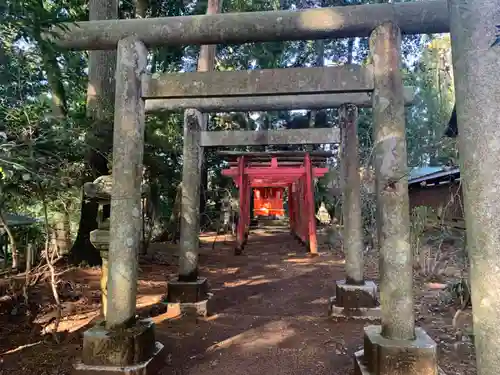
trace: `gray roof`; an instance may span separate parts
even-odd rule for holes
[[[33,224],[37,222],[38,222],[38,220],[34,218],[27,216],[16,214],[8,213],[4,213],[3,215],[9,227],[14,226],[25,226]]]
[[[455,174],[459,174],[460,172],[458,167],[451,167],[443,166],[431,167],[427,166],[425,167],[415,167],[410,171],[408,183],[411,184],[422,182],[437,178],[450,176]]]

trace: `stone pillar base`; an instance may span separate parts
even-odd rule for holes
[[[155,350],[151,358],[144,362],[135,365],[123,366],[108,366],[86,365],[81,362],[75,363],[72,375],[154,375],[158,374],[164,365],[164,360],[163,353],[164,345],[159,342],[155,342]]]
[[[198,302],[188,303],[190,302],[182,303],[177,303],[167,302],[167,309],[170,311],[179,311],[180,314],[191,316],[202,317],[206,317],[212,314],[212,310],[211,306],[210,301],[213,296],[212,293],[207,293],[207,299]]]
[[[354,362],[355,370],[354,375],[444,375],[437,363],[437,345],[426,333],[422,328],[415,328],[415,340],[393,340],[387,339],[381,336],[381,326],[371,326],[364,327],[364,350],[359,351],[354,354]]]
[[[207,278],[198,277],[197,281],[192,282],[178,281],[177,278],[173,279],[168,282],[168,291],[166,299],[167,308],[174,310],[178,309],[182,314],[205,317],[210,314],[210,306],[209,302],[213,294],[208,292],[209,288]]]
[[[340,280],[336,282],[336,296],[330,299],[329,308],[329,316],[334,317],[346,317],[358,319],[376,319],[380,318],[380,309],[377,296],[377,285],[372,281],[364,281],[364,284],[358,285],[347,285],[345,280]]]
[[[106,329],[104,321],[99,322],[91,328],[84,332],[82,355],[81,360],[74,364],[73,375],[121,374],[134,375],[152,375],[157,373],[164,364],[163,351],[163,345],[155,341],[154,324],[151,319],[138,320],[132,327],[113,330]]]

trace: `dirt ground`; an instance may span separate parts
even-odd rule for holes
[[[155,317],[157,339],[165,345],[165,366],[160,374],[219,375],[301,374],[336,375],[352,374],[353,363],[352,354],[362,347],[362,329],[366,322],[341,319],[337,320],[326,318],[328,298],[334,294],[335,281],[344,277],[344,261],[341,254],[322,244],[320,257],[309,258],[302,247],[286,233],[273,233],[260,231],[251,235],[243,256],[234,257],[231,242],[218,241],[212,252],[213,237],[204,236],[200,259],[201,273],[209,278],[214,297],[212,306],[215,314],[205,320],[175,319],[160,301],[166,290],[166,280],[175,274],[176,268],[165,263],[161,245],[156,245],[158,252],[153,262],[141,262],[138,301],[139,315]],[[60,276],[64,281],[59,285],[63,302],[63,319],[58,331],[67,331],[57,336],[60,342],[56,342],[53,335],[42,335],[50,326],[54,306],[47,285],[32,292],[39,310],[28,323],[25,314],[12,312],[0,316],[0,373],[12,375],[39,374],[70,374],[72,365],[81,348],[81,332],[99,316],[99,268],[90,268],[69,271]],[[442,291],[418,279],[415,283],[417,319],[417,325],[424,327],[438,344],[440,365],[447,374],[476,375],[472,344],[466,341],[457,342],[452,322],[455,310],[442,302]],[[378,275],[376,258],[368,256],[366,263],[366,277],[376,280]]]

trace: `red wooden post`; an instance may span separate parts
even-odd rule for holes
[[[305,179],[303,175],[301,178],[301,191],[302,203],[301,212],[302,214],[300,216],[302,220],[301,221],[302,224],[301,229],[301,237],[303,242],[307,244],[308,237],[307,239],[308,217],[307,205],[306,196],[306,188]]]
[[[304,217],[306,217],[306,215],[304,215],[304,196],[303,191],[304,193],[303,184],[303,178],[301,177],[298,181],[297,197],[298,205],[297,217],[298,223],[298,234],[299,238],[303,241],[305,241],[304,232]]]
[[[304,175],[301,179],[302,183],[302,188],[301,192],[302,198],[302,216],[301,214],[302,222],[302,239],[305,244],[307,244],[308,238],[307,234],[308,232],[308,209],[306,195],[306,186],[305,177]]]
[[[313,176],[312,165],[309,153],[306,153],[305,158],[305,195],[306,209],[305,216],[307,216],[308,225],[307,232],[308,236],[309,250],[312,255],[317,255],[318,253],[317,247],[316,228],[315,211],[315,207],[313,185]]]
[[[288,210],[289,222],[290,230],[293,235],[294,232],[294,211],[293,192],[293,184],[289,184],[288,187]]]
[[[245,160],[244,156],[238,157],[238,176],[239,202],[239,214],[237,232],[237,245],[235,251],[235,255],[241,255],[243,250],[244,242],[244,232],[245,226],[244,215],[245,199],[246,201],[245,191],[246,193],[245,184]]]
[[[310,154],[305,154],[303,165],[285,166],[280,166],[277,157],[272,157],[270,166],[248,165],[247,161],[252,161],[243,155],[239,157],[237,166],[223,170],[222,174],[233,178],[239,190],[240,198],[239,218],[237,232],[237,242],[235,254],[240,255],[246,243],[250,226],[250,203],[252,187],[270,188],[275,192],[277,188],[288,187],[289,191],[289,215],[291,232],[303,242],[309,244],[309,249],[312,254],[317,254],[316,228],[314,206],[314,197],[312,179],[323,175],[328,172],[328,168],[312,168]],[[276,200],[270,199],[275,207]],[[271,214],[276,212],[271,209]]]
[[[248,237],[250,225],[250,210],[251,188],[251,183],[248,177],[246,175],[245,177],[245,190],[244,188],[245,196],[245,205],[244,224],[245,222],[244,231],[244,242],[242,243],[246,244]]]

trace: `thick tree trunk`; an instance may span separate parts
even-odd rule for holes
[[[43,67],[46,73],[46,77],[51,91],[51,95],[53,114],[55,118],[64,118],[67,114],[67,104],[65,88],[64,88],[61,71],[57,61],[57,53],[45,40],[44,42],[41,32],[41,24],[35,24],[34,31],[34,38],[37,42],[41,53]],[[44,9],[43,0],[38,0],[38,6],[42,9]]]
[[[86,181],[91,181],[100,176],[108,174],[108,156],[112,147],[113,114],[115,90],[114,74],[116,62],[116,50],[109,51],[93,51],[89,53],[89,81],[87,93],[87,117],[93,121],[92,127],[89,132],[88,143],[91,147],[87,159],[87,163],[90,170],[90,175]],[[101,263],[100,254],[90,242],[90,232],[97,228],[97,216],[98,204],[92,200],[87,200],[83,196],[80,221],[76,239],[70,252],[70,258],[72,262],[78,264],[84,261],[90,265],[97,265]],[[90,12],[89,16],[90,20],[118,19],[118,0],[90,0],[89,5]]]
[[[321,67],[324,66],[324,40],[316,40],[314,45],[315,61],[314,65],[317,67]],[[309,113],[309,128],[315,128],[317,110],[310,110]],[[322,6],[322,2],[321,0],[317,3],[313,1],[312,5],[309,1],[305,0],[302,5],[303,9],[310,7]],[[316,148],[315,145],[309,145],[305,147],[307,150],[312,151]]]
[[[200,226],[204,227],[207,221],[206,215],[206,204],[208,184],[208,167],[205,153],[204,152],[202,162],[201,180],[200,189],[200,204],[199,208],[200,214]],[[197,70],[201,72],[207,72],[215,70],[215,60],[217,45],[202,45],[200,51]],[[214,14],[219,13],[222,6],[222,0],[209,0],[207,7],[207,14]],[[205,129],[208,127],[209,118],[207,113],[203,113],[203,125]]]

